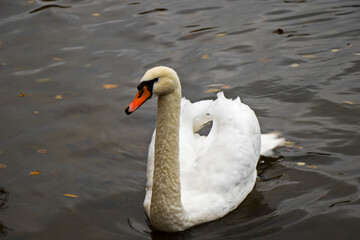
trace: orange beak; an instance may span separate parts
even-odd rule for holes
[[[151,93],[146,85],[144,85],[137,93],[135,97],[131,103],[126,107],[125,112],[128,115],[135,111],[138,108],[149,99],[152,95],[152,93]]]

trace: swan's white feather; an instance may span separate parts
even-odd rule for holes
[[[266,147],[264,153],[269,153],[275,147],[281,144],[276,134],[261,136],[259,124],[254,112],[238,98],[234,100],[226,99],[221,91],[216,100],[206,100],[194,103],[183,98],[181,104],[179,145],[180,149],[180,166],[181,200],[186,215],[193,225],[219,218],[236,208],[252,190],[256,180],[256,167],[260,154],[261,148]],[[154,164],[154,156],[155,130],[149,147],[147,175],[146,195],[144,205],[146,213],[150,216],[151,193]],[[208,136],[201,136],[193,131],[211,119],[214,123]],[[260,144],[262,139],[266,144]]]

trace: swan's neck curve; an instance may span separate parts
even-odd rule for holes
[[[181,92],[181,88],[179,83],[179,87],[169,94],[158,97],[155,146],[154,167],[152,193],[149,219],[152,225],[157,229],[169,232],[183,230],[186,219],[181,201],[180,167],[179,162],[179,132],[180,114]]]

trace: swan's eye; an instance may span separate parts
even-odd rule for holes
[[[155,82],[159,80],[159,78],[155,78],[151,81]]]

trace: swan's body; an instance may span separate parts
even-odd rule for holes
[[[125,111],[129,114],[154,94],[158,96],[157,121],[156,128],[149,149],[147,173],[146,196],[144,202],[145,211],[153,227],[159,230],[168,232],[181,231],[195,225],[218,219],[236,208],[253,189],[256,179],[256,166],[261,152],[269,152],[284,140],[272,136],[276,135],[261,136],[259,124],[253,111],[238,98],[234,100],[226,99],[222,93],[218,93],[218,99],[214,101],[208,100],[192,103],[185,99],[181,99],[181,88],[179,79],[175,71],[166,67],[156,67],[146,72],[139,87],[139,93]],[[194,133],[209,120],[213,121],[212,128],[207,137]],[[266,139],[266,149],[262,149],[261,138]]]

